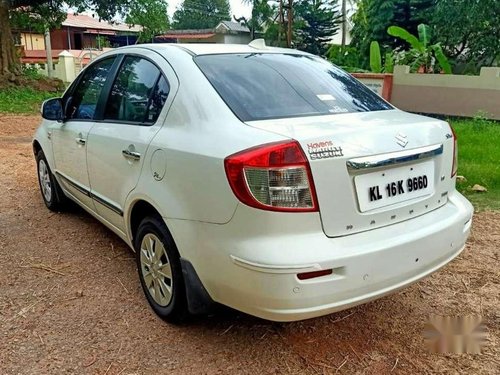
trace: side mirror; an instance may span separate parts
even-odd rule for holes
[[[43,118],[48,120],[55,121],[63,121],[63,107],[61,98],[52,98],[44,101],[41,107],[41,114]]]

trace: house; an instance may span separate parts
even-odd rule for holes
[[[104,22],[85,14],[76,14],[68,13],[67,17],[59,29],[51,30],[50,33],[52,50],[68,50],[99,49],[106,46],[119,46],[135,44],[137,36],[141,29],[137,26],[131,27],[125,24]],[[45,51],[45,39],[43,34],[36,33],[30,30],[13,30],[18,43],[23,51]]]
[[[155,37],[154,41],[158,43],[208,43],[231,44],[247,44],[251,42],[251,36],[250,31],[247,27],[235,22],[227,21],[221,21],[215,28],[211,29],[178,30],[170,30],[165,34]]]
[[[331,38],[329,43],[333,45],[339,45],[339,47],[342,43],[342,25],[340,25],[339,29]],[[352,38],[351,33],[353,28],[353,24],[350,18],[347,19],[346,36],[346,45],[350,45]]]
[[[67,19],[62,24],[61,29],[51,30],[51,45],[53,49],[70,50],[74,49],[79,50],[92,48],[93,49],[101,49],[103,46],[99,44],[104,40],[108,40],[110,46],[120,46],[124,45],[135,44],[137,36],[141,29],[137,26],[131,27],[125,24],[104,22],[85,14],[74,14],[68,13]]]

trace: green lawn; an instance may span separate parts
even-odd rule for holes
[[[56,93],[52,92],[40,91],[30,88],[9,88],[7,89],[0,89],[0,113],[30,114],[38,112],[41,104],[46,99],[62,95],[62,93]]]
[[[472,202],[477,209],[482,210],[487,209],[500,210],[500,122],[490,121],[478,119],[465,119],[463,120],[452,120],[450,121],[458,137],[458,153],[459,157],[458,168],[458,175],[464,176],[467,180],[457,184],[457,188]],[[478,184],[487,188],[489,192],[481,193],[472,191],[473,184]]]

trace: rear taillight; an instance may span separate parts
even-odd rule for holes
[[[450,124],[450,128],[452,132],[453,138],[453,156],[452,171],[451,175],[452,179],[457,173],[458,165],[458,156],[457,141],[457,137],[453,127],[452,128]]]
[[[232,190],[241,202],[253,207],[266,210],[288,212],[307,212],[318,211],[317,201],[309,163],[298,142],[294,141],[286,141],[262,145],[231,155],[225,159],[225,169]]]

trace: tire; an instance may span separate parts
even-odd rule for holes
[[[134,243],[138,271],[141,284],[146,297],[154,312],[165,321],[178,324],[185,321],[189,315],[187,305],[185,286],[178,250],[166,226],[161,218],[153,217],[147,217],[141,223],[138,228]]]
[[[65,195],[56,179],[52,173],[46,158],[42,150],[40,150],[36,155],[37,171],[40,190],[42,197],[47,208],[52,211],[57,212],[63,211],[67,209],[69,204],[69,200]]]

